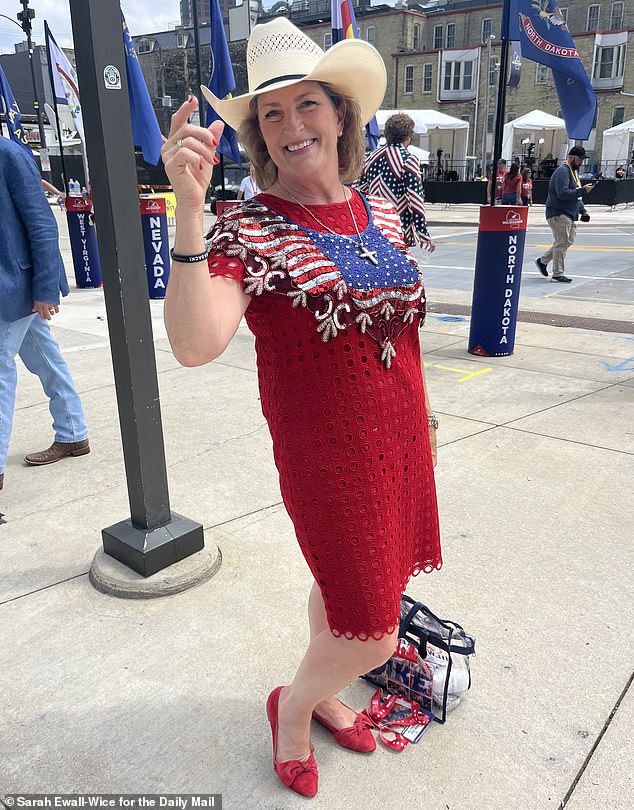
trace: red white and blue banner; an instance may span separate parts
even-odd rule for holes
[[[150,299],[161,299],[165,298],[170,271],[169,238],[166,210],[166,202],[164,198],[142,198],[140,200],[140,207],[148,288]]]
[[[578,140],[588,140],[594,123],[597,106],[596,96],[561,11],[555,0],[506,0],[503,13],[502,38],[520,42],[522,56],[551,68],[561,110],[569,137]]]
[[[102,280],[99,255],[91,200],[86,200],[82,197],[66,196],[65,203],[76,284],[78,288],[93,288],[102,286]]]
[[[356,21],[352,0],[331,0],[331,15],[332,43],[333,45],[348,38],[360,38],[360,34]],[[366,125],[366,132],[371,152],[377,148],[380,136],[380,131],[375,117]]]
[[[473,354],[483,356],[505,356],[513,353],[515,337],[528,212],[528,206],[481,206],[480,211],[480,223],[476,256],[471,318],[468,351]]]

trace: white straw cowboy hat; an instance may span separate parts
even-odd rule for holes
[[[250,112],[249,106],[252,99],[261,94],[307,80],[329,83],[337,90],[356,100],[360,107],[362,123],[367,123],[379,108],[384,96],[387,82],[386,69],[382,58],[373,46],[363,40],[346,38],[325,52],[284,16],[270,22],[254,26],[247,45],[247,67],[249,92],[237,97],[223,100],[218,98],[206,87],[201,88],[206,100],[225,122],[237,130]]]

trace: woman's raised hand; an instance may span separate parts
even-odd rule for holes
[[[169,137],[164,141],[161,153],[166,172],[177,199],[178,206],[194,213],[202,213],[207,189],[211,181],[213,168],[219,161],[215,154],[224,126],[223,122],[215,121],[207,129],[188,123],[188,119],[198,106],[197,99],[193,96],[172,115]]]

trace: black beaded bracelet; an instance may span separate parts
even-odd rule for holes
[[[197,254],[189,255],[175,254],[173,247],[170,251],[170,255],[173,261],[186,264],[193,263],[197,263],[206,260],[210,251],[206,248],[204,252]]]

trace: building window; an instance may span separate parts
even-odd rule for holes
[[[611,7],[610,28],[612,30],[620,30],[623,26],[623,16],[624,2],[614,2]]]
[[[177,35],[177,48],[186,48],[187,44],[188,35],[184,33],[180,32]]]
[[[481,39],[482,43],[486,44],[489,40],[491,36],[492,32],[492,18],[486,18],[482,20],[482,34]]]
[[[326,32],[328,33],[324,33],[323,42],[323,48],[324,50],[328,50],[332,45],[332,32]]]
[[[374,45],[376,41],[376,26],[368,26],[366,30],[366,41]]]
[[[561,8],[560,6],[560,11],[564,20],[564,22],[567,26],[568,18],[568,8]]]
[[[138,54],[148,53],[152,51],[152,44],[149,39],[139,40],[137,50]]]
[[[623,123],[625,114],[625,107],[623,106],[613,107],[612,124],[613,127]]]
[[[420,48],[420,24],[417,23],[413,25],[413,42],[412,44],[413,50],[418,51]]]
[[[404,94],[412,94],[414,85],[414,68],[411,64],[405,67]]]
[[[493,132],[494,130],[495,119],[495,115],[493,114],[488,114],[487,119],[487,131],[489,132]]]
[[[423,93],[432,93],[432,71],[433,67],[431,63],[425,63],[423,66]]]
[[[600,10],[600,5],[590,5],[588,8],[587,16],[587,20],[586,31],[592,31],[597,30],[599,24]]]
[[[450,91],[471,90],[473,81],[473,61],[467,61],[463,62],[457,61],[449,61],[444,64],[445,69],[444,78],[444,91]]]
[[[434,40],[433,49],[441,49],[443,42],[443,25],[436,25],[434,28]]]
[[[470,116],[467,114],[463,114],[465,115],[461,115],[460,118],[461,120],[466,122],[466,123],[470,124]]]
[[[489,83],[489,87],[495,87],[497,80],[497,72],[499,68],[498,62],[496,58],[492,58],[489,65],[489,77],[488,75]]]
[[[463,63],[464,68],[463,71],[463,78],[462,89],[467,90],[472,89],[473,77],[473,61],[468,61]]]
[[[622,44],[616,46],[600,47],[596,47],[593,71],[593,80],[608,79],[622,79],[624,72],[626,45]]]
[[[548,67],[544,65],[538,63],[536,66],[536,73],[535,84],[546,84],[548,81]]]
[[[447,25],[446,36],[446,47],[451,48],[455,47],[455,36],[456,24],[451,23]]]

